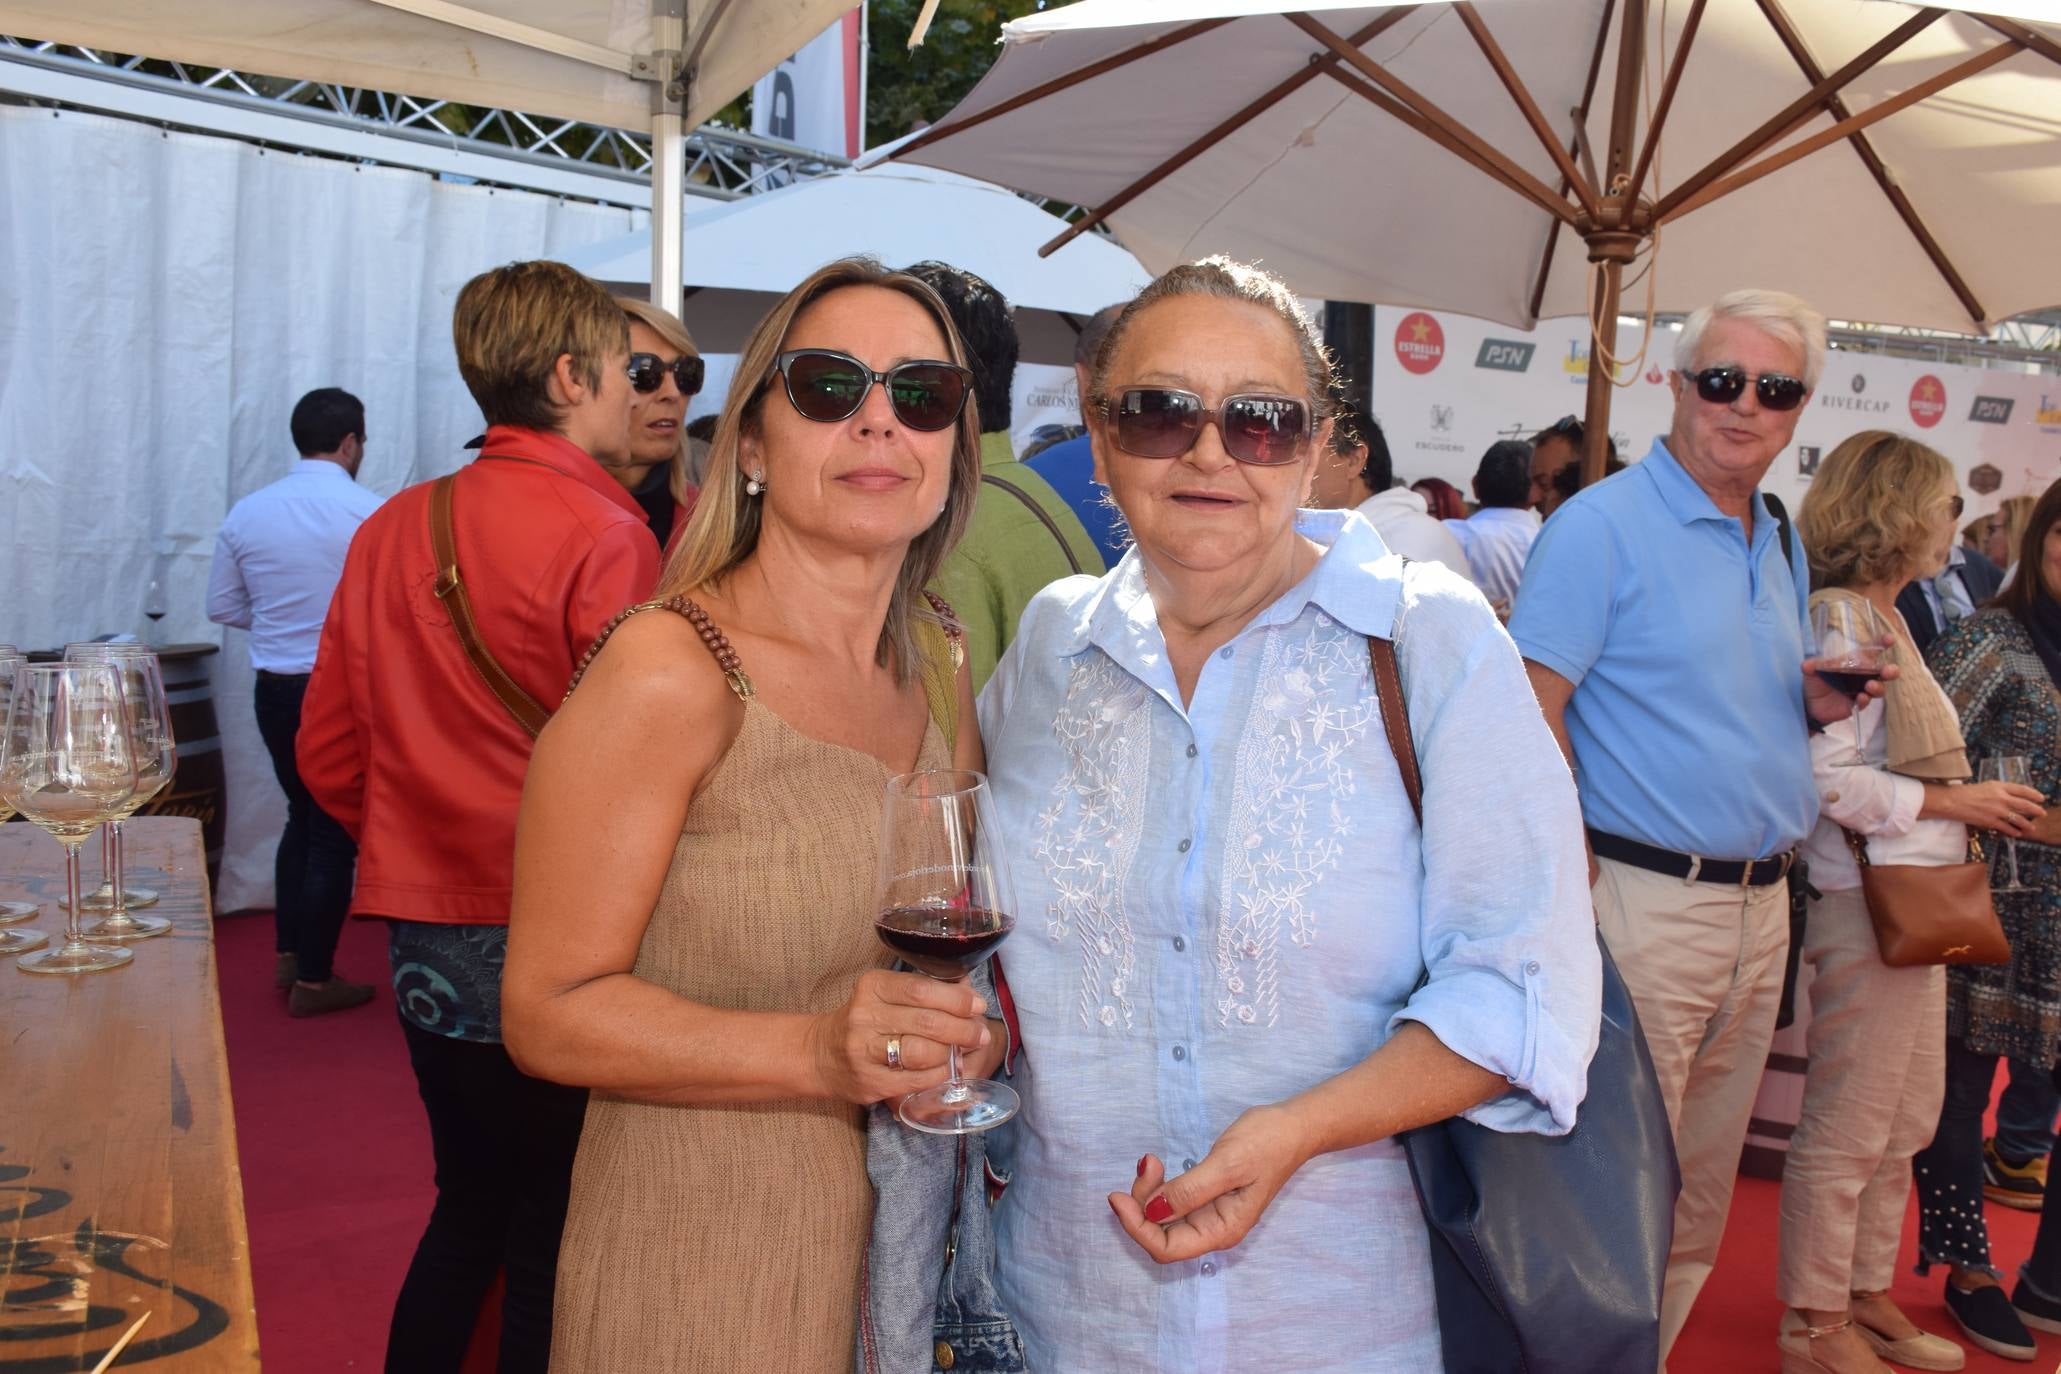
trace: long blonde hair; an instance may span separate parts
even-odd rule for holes
[[[778,385],[777,361],[794,322],[804,309],[839,289],[870,285],[902,293],[921,306],[941,330],[952,363],[967,367],[965,348],[940,297],[921,279],[887,269],[873,258],[853,257],[827,263],[790,292],[756,325],[744,346],[714,434],[699,498],[680,544],[668,563],[656,594],[662,599],[717,584],[754,552],[761,532],[762,499],[746,494],[739,459],[742,436],[757,432],[764,398]],[[877,648],[876,662],[893,668],[904,686],[915,679],[919,662],[913,627],[917,619],[940,620],[922,594],[966,529],[980,482],[980,418],[970,393],[955,429],[949,487],[943,512],[907,547]]]
[[[651,329],[669,346],[684,355],[700,356],[700,352],[683,321],[671,312],[646,300],[618,296],[613,298],[632,324],[640,323]],[[685,505],[689,485],[689,444],[683,411],[678,447],[669,465],[669,489],[676,503]]]
[[[1935,554],[1938,522],[1953,500],[1956,480],[1952,464],[1940,453],[1914,439],[1888,431],[1874,430],[1855,434],[1838,445],[1822,462],[1798,513],[1798,525],[1807,551],[1813,587],[1856,587],[1889,579],[1908,580]]]

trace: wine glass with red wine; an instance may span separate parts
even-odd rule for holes
[[[883,942],[914,969],[936,980],[962,982],[995,951],[1014,926],[1014,906],[988,782],[981,773],[967,770],[925,770],[893,777],[887,785],[880,839],[877,933]],[[950,1078],[943,1084],[902,1098],[896,1113],[906,1126],[930,1133],[956,1135],[987,1130],[1012,1118],[1020,1108],[1019,1098],[1008,1086],[990,1081],[969,1082],[961,1076],[957,1046],[950,1049]]]
[[[1818,652],[1812,669],[1818,677],[1836,690],[1854,699],[1853,721],[1857,749],[1863,749],[1860,710],[1867,702],[1866,684],[1879,678],[1885,664],[1882,627],[1871,608],[1845,598],[1820,600],[1811,606],[1811,625]]]

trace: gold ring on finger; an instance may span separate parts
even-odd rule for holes
[[[886,1045],[886,1051],[885,1062],[889,1068],[898,1070],[903,1067],[902,1042],[900,1035],[889,1036]]]

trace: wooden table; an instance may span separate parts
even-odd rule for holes
[[[217,984],[210,902],[199,823],[190,819],[138,817],[125,827],[130,879],[163,894],[153,913],[173,920],[171,932],[135,945],[130,965],[80,976],[30,976],[0,957],[0,1374],[44,1374],[91,1369],[144,1311],[152,1315],[120,1357],[118,1367],[167,1371],[256,1371],[259,1363],[248,1240]],[[26,925],[61,939],[64,856],[56,842],[29,824],[0,825],[0,897],[45,899],[45,914]],[[95,842],[88,842],[86,868],[93,872]]]

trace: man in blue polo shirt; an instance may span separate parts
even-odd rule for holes
[[[1805,551],[1758,482],[1786,446],[1823,366],[1824,319],[1799,299],[1773,292],[1738,291],[1691,315],[1677,345],[1672,427],[1640,464],[1578,493],[1560,508],[1535,541],[1510,624],[1541,705],[1575,771],[1590,837],[1597,923],[1632,994],[1674,1125],[1682,1182],[1662,1310],[1662,1363],[1714,1263],[1776,1013],[1788,939],[1785,871],[1819,811],[1806,740],[1807,718],[1843,719],[1851,704],[1804,670],[1810,645]]]

